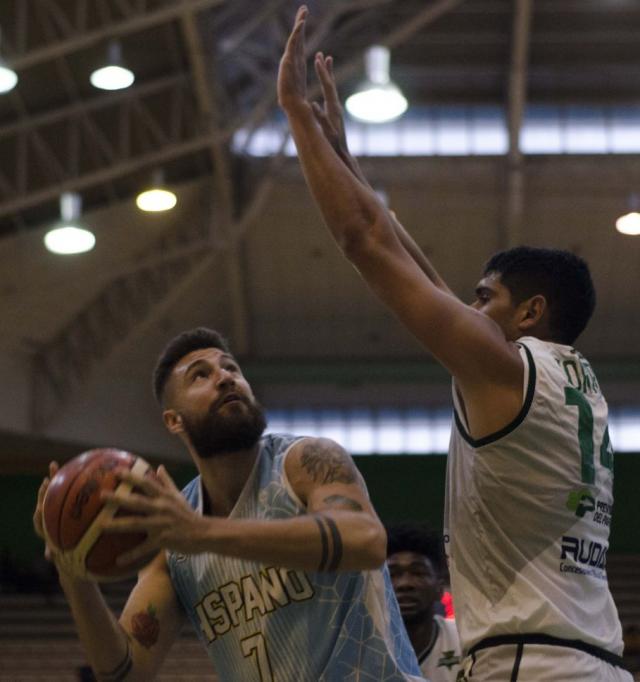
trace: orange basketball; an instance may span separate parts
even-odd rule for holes
[[[102,582],[118,580],[133,575],[154,557],[155,552],[131,566],[121,567],[115,563],[119,555],[139,545],[147,536],[143,533],[102,533],[101,524],[114,516],[129,513],[121,511],[111,502],[106,503],[99,497],[102,491],[120,491],[131,492],[132,487],[130,483],[119,480],[113,470],[127,468],[134,473],[144,476],[155,476],[153,469],[144,459],[122,450],[103,448],[88,451],[67,462],[52,478],[43,502],[43,524],[47,542],[57,555],[57,560],[73,575]]]

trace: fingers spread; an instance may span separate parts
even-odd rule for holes
[[[158,509],[153,499],[144,494],[128,493],[122,491],[110,492],[105,491],[101,493],[101,498],[107,502],[113,502],[120,508],[130,511],[140,513],[149,514],[157,511]]]
[[[156,516],[152,517],[144,516],[119,516],[104,522],[102,526],[103,531],[109,533],[119,533],[150,532],[166,526],[167,523],[165,519]]]
[[[121,469],[116,471],[117,477],[122,481],[129,483],[135,488],[150,497],[158,496],[163,490],[163,485],[152,476],[141,476],[133,474],[127,469]]]

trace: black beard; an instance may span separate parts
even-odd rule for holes
[[[214,405],[212,410],[203,418],[193,419],[182,413],[183,425],[185,430],[197,455],[202,459],[209,459],[220,453],[234,452],[249,449],[257,443],[266,427],[266,420],[264,410],[259,403],[250,401],[244,398],[239,398],[247,409],[226,408],[230,414],[224,415],[220,414],[218,404]]]

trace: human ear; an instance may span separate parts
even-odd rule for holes
[[[529,330],[540,324],[547,310],[547,303],[546,299],[543,295],[539,294],[528,299],[521,304],[522,308],[522,316],[519,324],[520,330]]]
[[[181,433],[184,431],[182,416],[174,409],[168,409],[163,412],[163,421],[168,431],[174,435]]]

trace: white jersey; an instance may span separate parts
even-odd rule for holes
[[[421,671],[430,682],[455,682],[460,666],[462,657],[455,619],[446,619],[436,614],[434,618],[435,636],[434,641],[424,651],[417,653]]]
[[[525,368],[522,411],[512,423],[495,434],[476,441],[469,436],[462,408],[454,392],[455,411],[448,464],[445,515],[445,535],[460,642],[464,651],[488,637],[533,634],[580,641],[619,655],[623,648],[619,618],[607,584],[606,561],[612,507],[613,455],[607,428],[607,406],[589,363],[574,348],[526,337],[518,341]]]

